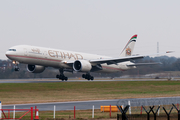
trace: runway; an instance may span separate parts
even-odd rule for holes
[[[30,109],[30,107],[34,107],[37,106],[37,108],[41,111],[52,111],[54,108],[55,105],[57,111],[64,110],[73,110],[75,105],[76,107],[76,109],[79,110],[92,109],[93,104],[95,109],[100,109],[100,106],[103,105],[122,105],[126,106],[128,103],[129,100],[131,102],[131,106],[139,106],[143,105],[147,106],[154,105],[168,105],[173,103],[176,104],[179,102],[180,104],[180,98],[179,96],[177,97],[171,97],[153,98],[139,98],[121,99],[103,100],[82,101],[70,102],[61,102],[45,103],[41,103],[23,104],[16,104],[16,109]],[[12,79],[6,79],[8,80],[3,79],[5,80],[0,80],[0,83],[43,83],[62,82],[86,82],[111,81],[109,82],[116,81],[165,81],[168,79],[99,79],[91,81],[86,80],[72,79],[71,79],[67,81],[62,81],[55,79]],[[5,109],[13,109],[14,107],[14,105],[5,105],[4,106],[2,102],[2,108]]]
[[[100,106],[103,105],[122,105],[126,106],[130,100],[131,106],[140,106],[145,105],[143,106],[161,105],[169,105],[173,103],[175,104],[180,103],[180,97],[161,97],[159,98],[140,98],[124,99],[120,99],[104,100],[100,100],[86,101],[68,102],[63,102],[45,103],[27,104],[16,104],[16,109],[30,109],[30,107],[35,107],[36,105],[40,112],[41,111],[52,111],[54,110],[54,106],[56,106],[56,110],[58,111],[65,110],[73,110],[74,108],[74,106],[76,106],[76,110],[81,110],[92,109],[93,104],[95,109],[100,109]],[[3,104],[2,109],[13,109],[14,107],[14,105],[4,105]]]
[[[110,81],[108,82],[117,81],[167,81],[167,79],[106,79],[108,78],[100,79],[96,79],[92,81],[90,81],[83,79],[71,79],[67,81],[57,80],[59,79],[53,79],[53,78],[51,79],[47,78],[49,79],[44,79],[45,78],[41,79],[2,79],[1,78],[0,83],[45,83],[60,82],[98,82],[103,81],[101,82],[106,81]]]

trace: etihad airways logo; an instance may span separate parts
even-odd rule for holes
[[[83,56],[80,54],[65,52],[50,50],[48,50],[48,53],[50,57],[59,58],[65,59],[69,59],[74,58],[75,60],[82,59],[83,59]]]
[[[128,46],[128,48],[126,48],[126,55],[131,56],[131,50]]]
[[[36,53],[40,53],[40,49],[36,48],[31,49],[32,51],[32,52]]]

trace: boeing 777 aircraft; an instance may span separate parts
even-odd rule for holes
[[[64,71],[71,72],[75,71],[77,72],[81,72],[86,73],[82,75],[82,77],[89,80],[93,80],[95,78],[89,73],[92,72],[107,72],[107,73],[120,71],[124,71],[130,69],[136,68],[136,66],[152,64],[159,64],[157,63],[137,63],[131,62],[134,60],[143,58],[146,57],[142,55],[138,55],[132,56],[133,51],[134,47],[137,37],[137,35],[133,35],[125,47],[122,51],[119,57],[116,58],[99,55],[90,54],[78,52],[69,51],[57,49],[53,49],[41,47],[26,45],[20,45],[12,47],[6,52],[6,56],[11,60],[12,60],[15,65],[15,71],[19,71],[18,63],[22,63],[27,64],[27,69],[29,72],[36,73],[40,73],[44,71],[46,67],[52,67],[58,69],[59,69],[60,74],[55,76],[57,77],[56,78],[63,80],[68,80],[68,77],[64,76]]]

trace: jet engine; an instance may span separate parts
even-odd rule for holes
[[[28,65],[27,68],[28,71],[32,73],[40,73],[44,71],[45,69],[45,67],[44,66],[36,65]]]
[[[92,67],[91,63],[85,60],[76,60],[73,64],[73,68],[74,70],[80,72],[78,71],[85,72],[89,72],[92,68]]]

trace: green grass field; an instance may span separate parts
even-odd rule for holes
[[[0,84],[0,101],[1,101],[3,105],[8,104],[16,104],[29,103],[50,102],[71,101],[87,100],[110,99],[136,98],[155,97],[162,97],[179,96],[180,94],[180,81],[129,81],[125,82],[120,81],[114,82],[116,81],[110,82],[95,82],[89,81],[91,82],[68,82],[46,83],[4,83]]]

